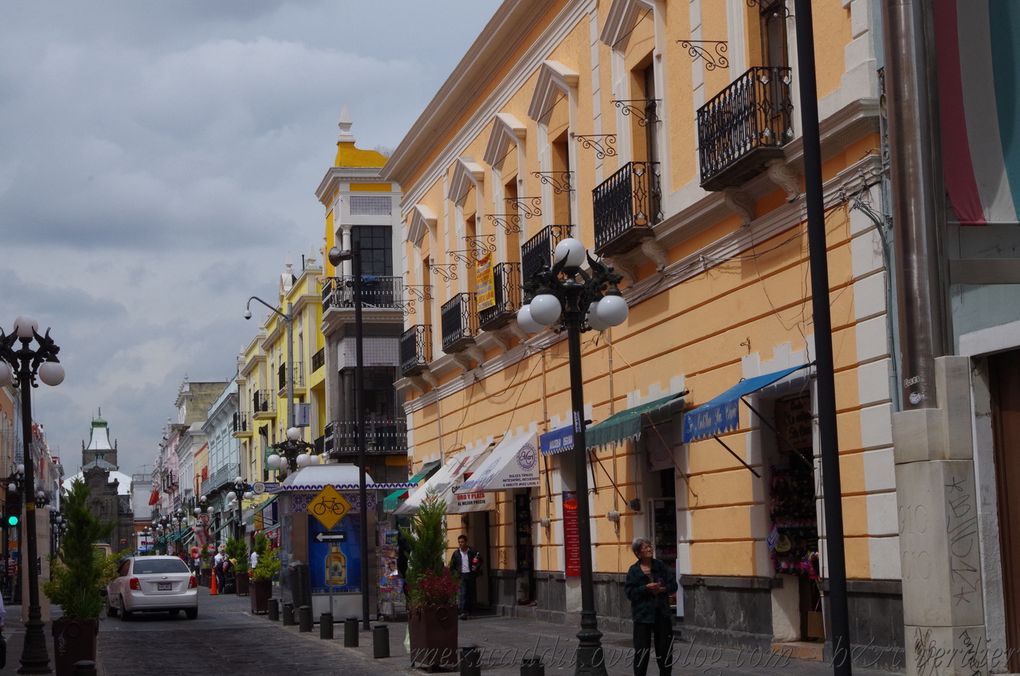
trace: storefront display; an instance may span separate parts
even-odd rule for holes
[[[404,581],[398,570],[399,542],[399,530],[389,522],[382,522],[379,527],[377,545],[379,595],[378,596],[378,613],[385,617],[390,618],[406,615],[406,602],[404,594]]]

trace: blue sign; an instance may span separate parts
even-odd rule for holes
[[[730,430],[736,429],[739,425],[739,411],[738,400],[732,400],[713,405],[706,405],[684,414],[682,441],[686,443],[696,440],[717,435]]]
[[[310,584],[312,593],[327,593],[331,590],[337,593],[360,592],[361,569],[360,550],[360,515],[348,514],[337,523],[333,529],[327,530],[314,516],[308,515],[308,539]]]
[[[572,450],[573,446],[573,427],[570,425],[545,433],[540,436],[540,450],[543,455],[552,455],[567,451]]]

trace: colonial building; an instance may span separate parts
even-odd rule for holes
[[[822,657],[827,566],[816,422],[814,347],[802,173],[803,149],[792,2],[761,0],[565,0],[543,3],[506,0],[391,156],[381,176],[402,186],[402,269],[407,287],[421,289],[401,339],[401,371],[414,471],[438,460],[443,467],[397,510],[411,512],[425,490],[436,488],[448,499],[450,542],[463,532],[488,562],[478,600],[501,612],[548,618],[580,610],[578,528],[591,529],[598,615],[606,627],[627,627],[630,609],[622,590],[635,536],[649,537],[680,582],[675,613],[702,642],[762,646],[788,641],[814,641]],[[882,157],[877,20],[873,1],[814,2],[818,83],[843,506],[853,639],[872,658],[891,663],[903,657],[904,633],[891,426],[892,338]],[[566,236],[583,240],[591,254],[619,272],[630,318],[618,328],[585,333],[582,360],[591,494],[578,496],[573,456],[563,430],[570,424],[569,359],[564,335],[548,331],[530,335],[516,320],[524,283],[550,261],[555,244]],[[576,500],[589,500],[592,522],[577,524]],[[710,415],[701,407],[721,395]]]
[[[115,440],[111,443],[107,421],[98,416],[92,420],[89,441],[82,443],[81,471],[63,481],[63,488],[68,489],[75,480],[84,481],[90,490],[89,504],[90,510],[99,520],[114,525],[111,534],[102,540],[111,546],[113,551],[136,548],[134,518],[131,494],[132,488],[132,478],[118,470],[118,446]]]

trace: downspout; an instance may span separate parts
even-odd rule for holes
[[[945,206],[942,185],[941,156],[938,136],[933,28],[930,13],[924,11],[919,0],[883,0],[885,64],[889,129],[891,200],[895,242],[897,304],[901,377],[898,386],[904,411],[936,406],[934,368],[934,358],[946,355],[947,327],[945,311],[945,291],[942,284],[944,261],[941,235],[945,227]]]

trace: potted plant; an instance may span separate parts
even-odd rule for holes
[[[257,534],[255,542],[255,551],[257,555],[257,562],[254,568],[250,571],[251,583],[250,589],[251,609],[252,614],[259,614],[268,612],[268,603],[272,595],[272,581],[281,569],[281,562],[277,553],[271,549],[268,538],[262,534]]]
[[[201,560],[200,579],[199,581],[202,586],[209,587],[211,586],[211,555],[207,547],[203,547],[200,556]]]
[[[62,508],[67,528],[62,538],[60,547],[53,559],[50,580],[44,583],[43,589],[50,600],[61,607],[63,615],[52,623],[52,632],[54,639],[56,675],[61,676],[74,674],[74,663],[83,660],[95,661],[100,615],[106,604],[104,598],[107,584],[115,575],[119,554],[108,554],[92,544],[109,536],[114,525],[99,521],[88,509],[89,488],[82,480],[75,480],[62,500]]]
[[[455,666],[457,660],[458,624],[457,596],[459,585],[444,564],[446,546],[445,501],[431,491],[423,501],[409,528],[402,531],[409,544],[407,581],[409,601],[409,617],[408,624],[412,665],[428,668]]]
[[[235,584],[235,591],[238,596],[247,596],[249,592],[248,561],[248,549],[244,540],[239,538],[230,538],[227,542],[227,555],[233,565]]]

